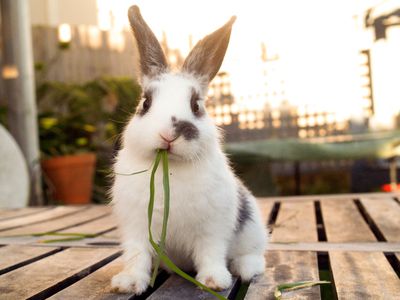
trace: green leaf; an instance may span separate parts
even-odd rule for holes
[[[148,224],[149,238],[151,245],[155,244],[153,240],[151,229],[152,217],[154,208],[155,186],[155,176],[159,163],[161,159],[161,153],[160,150],[157,154],[151,174],[150,181],[150,196],[148,208]],[[160,262],[160,256],[156,257],[156,258],[152,277],[150,282],[150,286],[153,287],[155,282],[155,279],[157,275]]]
[[[276,287],[274,292],[274,296],[276,300],[280,300],[282,296],[282,292],[287,292],[305,288],[323,284],[329,284],[332,282],[328,281],[298,281],[300,282],[287,283],[281,284]]]
[[[69,237],[71,238],[55,239],[50,239],[38,241],[41,243],[47,243],[45,244],[51,243],[66,242],[73,241],[77,241],[85,239],[85,237]]]
[[[97,236],[97,234],[76,233],[58,232],[45,232],[41,233],[35,233],[31,235],[34,236],[38,237],[45,236],[64,236],[68,238],[56,239],[48,239],[39,241],[37,242],[44,243],[53,243],[64,242],[82,240],[88,238],[93,238]]]
[[[114,172],[114,174],[124,176],[130,176],[140,174],[148,171],[148,169],[144,170],[143,170],[131,173],[126,174],[124,173],[120,173]]]
[[[150,286],[154,286],[155,279],[157,275],[159,266],[161,261],[172,271],[183,278],[196,285],[201,289],[211,294],[221,300],[227,300],[225,297],[212,290],[189,275],[176,266],[165,254],[164,251],[169,211],[170,196],[169,177],[168,158],[168,154],[166,150],[159,150],[157,154],[151,175],[150,182],[150,198],[148,208],[148,220],[149,240],[157,255]],[[154,240],[151,231],[151,227],[154,204],[155,189],[154,178],[161,158],[163,165],[163,177],[164,199],[164,214],[162,230],[160,243],[158,245]]]

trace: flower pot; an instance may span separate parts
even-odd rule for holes
[[[61,202],[64,204],[85,204],[91,202],[92,189],[96,158],[95,154],[91,153],[85,153],[85,154],[61,156],[48,159],[42,161],[42,167],[45,174],[50,182],[53,199]]]

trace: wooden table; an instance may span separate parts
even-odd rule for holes
[[[264,275],[254,279],[248,287],[236,279],[230,289],[222,293],[230,299],[234,299],[239,290],[246,291],[245,299],[273,299],[273,291],[278,284],[297,281],[327,279],[333,283],[322,289],[323,299],[330,299],[328,293],[333,293],[332,299],[400,299],[400,194],[366,194],[362,195],[345,195],[269,198],[259,200],[265,222],[272,230],[270,247],[266,254],[267,265]],[[132,295],[119,295],[110,293],[110,278],[122,268],[118,231],[109,206],[91,206],[82,207],[68,206],[29,208],[14,210],[0,210],[0,254],[0,299],[44,299],[132,299]],[[144,296],[137,299],[214,299],[210,295],[198,289],[179,277],[162,272],[158,278],[155,288],[148,290]],[[59,242],[45,244],[40,240],[60,238],[55,236],[35,237],[31,234],[51,231],[63,233],[85,233],[97,236],[77,241]],[[285,294],[283,299],[321,299],[321,288],[318,286]]]

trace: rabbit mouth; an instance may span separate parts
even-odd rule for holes
[[[163,150],[165,150],[169,153],[167,154],[173,155],[177,155],[175,151],[173,151],[174,146],[172,142],[170,142],[163,140],[161,144],[157,149],[158,151],[158,149]]]

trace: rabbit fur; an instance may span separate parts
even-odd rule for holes
[[[150,282],[152,263],[155,254],[149,242],[147,210],[149,198],[149,186],[150,172],[129,176],[117,175],[150,168],[158,149],[168,149],[170,176],[170,212],[166,242],[166,254],[183,270],[197,272],[196,279],[214,290],[223,290],[231,285],[233,274],[246,281],[263,272],[265,265],[264,254],[267,242],[267,235],[255,199],[234,174],[221,148],[219,131],[205,111],[204,101],[207,94],[207,86],[218,71],[227,48],[234,17],[222,27],[199,42],[190,53],[180,72],[170,72],[164,54],[159,43],[143,19],[137,6],[132,6],[128,14],[140,56],[141,81],[143,94],[136,113],[129,121],[122,136],[122,146],[117,155],[114,166],[115,177],[111,193],[113,209],[119,223],[122,238],[124,269],[112,278],[112,289],[118,292],[127,292],[139,295],[146,290]],[[157,172],[155,181],[156,193],[152,227],[153,238],[157,241],[161,233],[163,214],[162,172]]]

